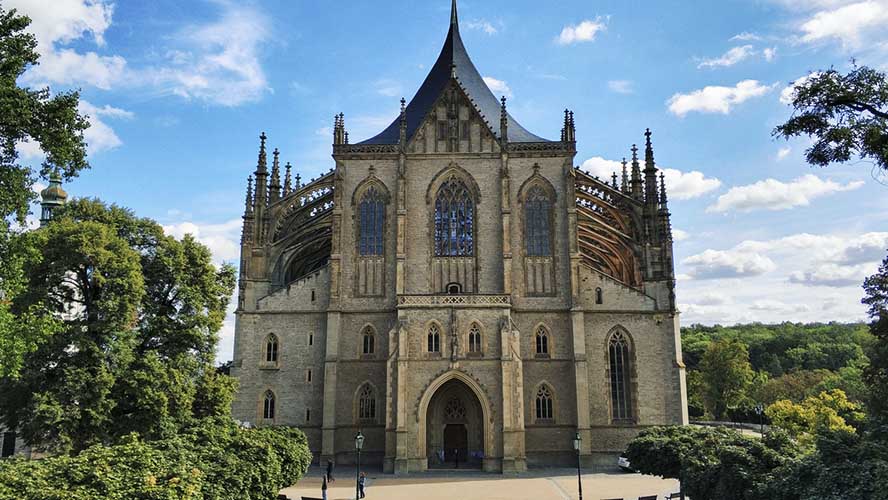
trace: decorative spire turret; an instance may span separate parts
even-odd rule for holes
[[[617,177],[617,173],[616,172],[612,172],[612,186],[615,190],[618,189]]]
[[[631,196],[636,200],[641,201],[643,197],[643,186],[641,176],[641,172],[637,154],[638,150],[637,146],[633,144],[631,149],[632,153],[631,182]]]
[[[291,165],[288,161],[285,167],[285,176],[283,190],[283,194],[286,198],[292,191],[291,184]]]
[[[657,182],[657,169],[655,165],[653,150],[651,140],[651,133],[650,129],[646,129],[645,136],[646,140],[645,151],[645,167],[644,171],[645,177],[645,202],[656,211],[658,203]]]
[[[248,184],[245,199],[245,209],[243,217],[243,225],[241,239],[242,244],[247,242],[251,242],[253,237],[254,206],[253,189],[253,177],[252,175],[248,177]],[[241,274],[245,271],[242,267]]]
[[[65,205],[68,195],[61,186],[62,179],[58,169],[54,169],[50,177],[48,186],[41,191],[41,213],[40,226],[43,227],[52,219],[54,211],[61,206]]]
[[[505,96],[501,96],[501,107],[500,138],[504,147],[508,142],[508,115],[506,105],[507,100]]]
[[[625,157],[622,160],[622,177],[621,190],[624,194],[628,193],[630,188],[629,185],[629,181],[627,167],[627,161]]]
[[[274,203],[280,199],[281,195],[281,187],[279,158],[280,152],[276,147],[273,153],[273,163],[269,186],[269,191],[270,195],[269,202]]]
[[[297,172],[295,179],[294,190],[298,190],[302,188],[303,187],[301,181],[301,176],[302,175]]]
[[[399,130],[399,142],[402,150],[406,150],[407,140],[407,122],[406,103],[406,99],[402,97],[400,101],[400,107]]]
[[[660,194],[659,201],[661,210],[667,210],[668,203],[667,198],[666,185],[665,180],[665,176],[663,172],[660,172]]]
[[[561,134],[561,138],[562,142],[575,142],[576,140],[574,119],[573,116],[573,112],[568,109],[564,109],[564,122]]]
[[[345,129],[344,118],[344,113],[339,113],[338,115],[334,115],[334,145],[348,144],[348,134]]]
[[[660,204],[659,209],[660,223],[662,230],[662,239],[668,241],[672,241],[671,216],[668,209],[667,191],[666,188],[665,176],[662,171],[660,174]]]
[[[267,204],[267,179],[268,175],[267,166],[266,142],[267,136],[263,131],[260,136],[260,148],[258,158],[257,167],[255,173],[256,188],[254,198],[255,212],[261,212],[260,208],[264,208]]]

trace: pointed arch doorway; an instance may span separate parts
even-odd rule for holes
[[[484,424],[484,412],[477,396],[465,383],[458,379],[451,379],[440,386],[429,401],[426,417],[426,451],[429,468],[448,469],[482,469],[485,447]]]

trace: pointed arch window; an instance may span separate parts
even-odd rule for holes
[[[614,421],[628,421],[632,419],[632,407],[629,381],[630,377],[630,351],[629,341],[625,333],[618,330],[611,335],[608,345],[609,368],[612,409],[612,417]]]
[[[600,287],[595,289],[595,302],[598,306],[599,305],[603,304],[603,292],[601,288]]]
[[[276,397],[272,390],[268,390],[265,394],[263,404],[263,419],[270,420],[275,419],[276,409]]]
[[[537,329],[535,336],[536,349],[536,353],[537,357],[549,357],[550,353],[549,338],[549,334],[546,328],[540,325]]]
[[[372,327],[368,326],[363,330],[362,337],[362,355],[370,355],[374,354],[375,350],[375,333]]]
[[[383,255],[383,235],[385,219],[385,203],[384,198],[374,185],[363,194],[360,202],[358,211],[359,219],[359,256],[376,256]]]
[[[550,198],[540,186],[534,186],[529,190],[524,203],[525,227],[526,255],[533,257],[547,257],[552,255],[551,242],[551,215],[552,203]]]
[[[376,401],[374,389],[369,384],[365,384],[361,389],[358,396],[358,418],[362,421],[371,421],[376,419]]]
[[[473,323],[469,330],[468,337],[469,354],[480,355],[482,352],[482,336],[480,328],[477,323]]]
[[[279,344],[276,335],[271,334],[266,338],[265,347],[265,362],[269,364],[274,364],[278,362],[278,356]]]
[[[461,180],[456,177],[452,177],[441,185],[436,196],[434,221],[435,225],[435,257],[453,257],[474,256],[474,226],[475,204],[469,190]]]
[[[554,412],[553,395],[551,389],[546,385],[541,385],[537,392],[535,400],[535,420],[554,420]]]
[[[440,353],[440,331],[437,325],[433,324],[429,329],[427,339],[427,349],[429,353]]]

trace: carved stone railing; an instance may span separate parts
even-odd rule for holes
[[[461,307],[507,308],[511,306],[511,299],[510,295],[482,295],[469,294],[465,295],[398,295],[398,307],[424,307],[433,308],[458,306]]]

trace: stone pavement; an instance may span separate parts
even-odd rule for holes
[[[566,469],[545,469],[518,475],[503,475],[478,472],[439,471],[398,477],[374,472],[368,474],[366,500],[548,500],[574,500],[578,499],[576,470]],[[661,499],[667,494],[678,491],[678,481],[666,480],[656,477],[618,472],[597,472],[583,475],[583,486],[584,500],[594,500],[622,498],[636,500],[639,496],[658,495]],[[342,465],[334,472],[336,480],[328,491],[328,500],[344,500],[355,499],[355,478],[350,475],[355,472]],[[301,500],[302,496],[320,498],[321,471],[314,470],[294,487],[282,490],[291,500]]]

